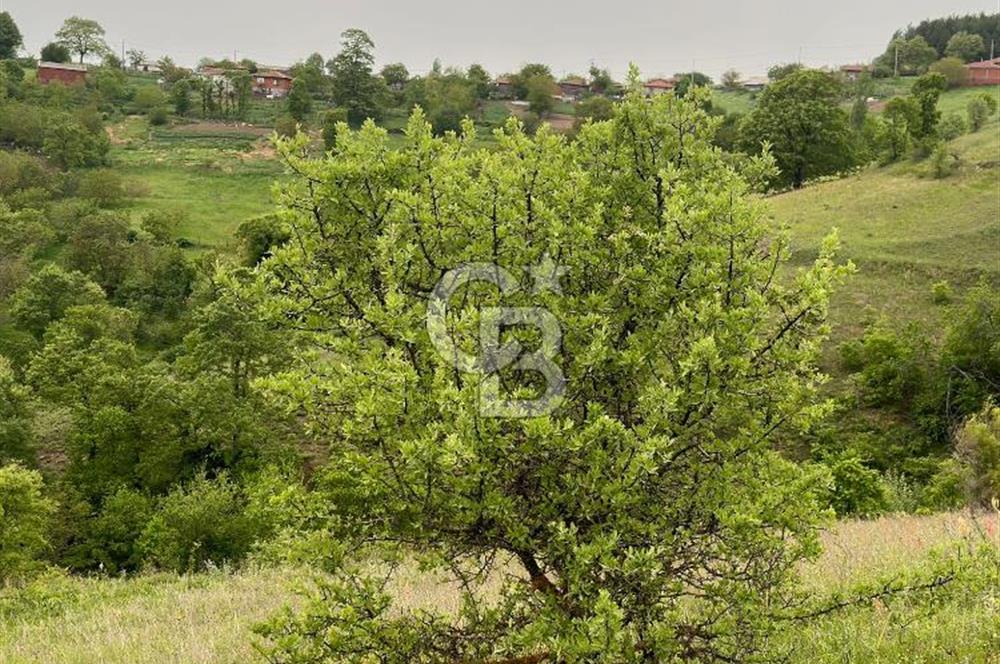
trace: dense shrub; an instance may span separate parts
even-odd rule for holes
[[[19,383],[13,367],[8,359],[0,353],[0,465],[14,461],[27,462],[32,460],[32,435],[28,402],[29,395],[27,389]],[[3,517],[0,512],[0,521]]]
[[[839,516],[872,516],[885,512],[889,506],[889,491],[878,471],[868,467],[857,456],[846,454],[825,462],[830,469],[834,483],[831,498],[831,504]]]
[[[860,340],[844,344],[841,348],[841,354],[845,367],[850,371],[855,372],[861,398],[867,405],[880,406],[899,405],[907,402],[925,387],[927,379],[926,373],[927,349],[918,331],[911,328],[899,332],[886,324],[880,324],[868,330]]]
[[[46,157],[61,168],[71,168],[87,166],[96,166],[104,163],[110,144],[105,132],[94,133],[75,120],[65,117],[55,116],[45,131],[45,136],[42,148]]]
[[[39,567],[39,558],[48,546],[46,535],[49,522],[55,508],[54,504],[43,495],[43,483],[41,475],[35,471],[26,469],[16,464],[0,466],[0,583],[17,578]]]
[[[256,537],[257,527],[245,514],[245,502],[237,485],[225,475],[213,480],[201,476],[175,489],[160,501],[153,516],[143,531],[139,544],[145,563],[152,567],[180,572],[201,571],[208,565],[221,565],[240,561],[248,552]]]
[[[271,254],[273,250],[285,244],[291,237],[290,229],[275,215],[264,215],[242,222],[235,233],[241,242],[244,264],[248,266],[254,266]]]
[[[124,180],[118,172],[110,169],[98,169],[84,172],[79,179],[76,192],[79,197],[92,202],[99,208],[111,208],[116,207],[123,203],[127,194]]]
[[[127,488],[122,488],[105,498],[98,514],[86,527],[86,546],[91,566],[99,567],[109,574],[138,570],[142,564],[141,552],[138,543],[153,514],[153,501],[143,493]]]
[[[968,131],[968,125],[965,119],[960,114],[952,113],[943,118],[939,125],[939,134],[943,141],[952,141]]]
[[[991,501],[1000,497],[1000,407],[990,404],[979,413],[971,417],[956,434],[955,456],[959,466],[959,472],[962,478],[965,495],[971,503],[987,508]]]
[[[978,131],[986,122],[988,118],[996,112],[997,108],[996,100],[992,96],[987,93],[983,93],[974,97],[967,102],[968,125],[973,132]]]
[[[92,304],[104,301],[104,291],[83,274],[75,271],[68,272],[51,263],[33,273],[27,280],[11,297],[9,312],[16,325],[40,338],[49,324],[61,318],[70,307],[82,304]]]

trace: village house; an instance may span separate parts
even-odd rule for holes
[[[581,77],[575,76],[570,76],[559,82],[558,85],[560,92],[560,98],[567,101],[579,101],[589,90],[589,85],[587,81]]]
[[[964,85],[969,86],[994,85],[1000,84],[1000,58],[970,63],[966,65],[967,76]]]
[[[146,73],[161,73],[161,68],[157,62],[153,61],[145,61],[138,63],[137,70]]]
[[[646,96],[650,97],[672,92],[676,85],[676,79],[672,78],[656,78],[646,81],[644,87]]]
[[[283,97],[287,95],[291,88],[293,77],[283,71],[276,69],[270,69],[266,70],[260,70],[253,75],[253,93],[271,98]]]
[[[493,89],[491,92],[491,96],[495,99],[502,99],[500,100],[512,99],[514,96],[513,80],[508,76],[499,76],[494,82]]]
[[[740,83],[741,87],[745,90],[751,92],[758,92],[764,89],[769,83],[769,79],[766,77],[749,77]]]
[[[856,81],[862,74],[871,73],[872,69],[869,65],[852,64],[850,65],[845,65],[840,67],[840,70],[849,81]]]
[[[38,62],[36,77],[39,83],[46,84],[53,82],[61,83],[65,85],[82,84],[86,81],[87,69],[86,65],[69,63]]]

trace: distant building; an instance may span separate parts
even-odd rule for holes
[[[740,83],[741,87],[745,90],[752,92],[758,92],[764,89],[769,83],[769,79],[766,77],[749,77]]]
[[[863,74],[872,72],[872,67],[868,65],[854,64],[850,65],[845,65],[839,68],[848,80],[855,81]]]
[[[161,73],[161,68],[158,63],[151,61],[144,61],[139,63],[136,69],[139,71],[146,73]]]
[[[568,77],[557,83],[560,90],[560,96],[564,99],[574,101],[578,100],[584,96],[589,90],[589,85],[587,81],[580,77]]]
[[[646,96],[650,97],[672,92],[676,86],[677,81],[673,78],[656,78],[646,81],[644,87]]]
[[[514,89],[512,77],[507,76],[499,76],[494,82],[493,88],[491,96],[496,99],[512,99],[514,96]]]
[[[966,65],[967,74],[965,85],[969,86],[996,85],[1000,84],[1000,58],[970,63]]]
[[[291,88],[293,77],[283,71],[275,69],[269,70],[260,70],[253,75],[253,90],[255,94],[271,97],[283,97],[287,95]]]
[[[87,72],[87,66],[82,64],[64,63],[38,62],[36,77],[39,83],[46,84],[53,82],[57,82],[66,85],[82,84],[85,83]]]

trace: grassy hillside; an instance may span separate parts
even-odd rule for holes
[[[821,239],[833,229],[838,229],[843,248],[841,256],[855,262],[859,271],[837,295],[833,307],[834,340],[856,336],[866,322],[882,316],[898,321],[918,321],[931,330],[938,329],[950,307],[932,304],[931,285],[946,279],[958,293],[983,278],[1000,285],[1000,123],[995,115],[981,131],[960,137],[948,147],[962,158],[958,171],[947,178],[934,179],[927,162],[905,162],[886,168],[870,168],[850,177],[814,185],[770,198],[770,207],[777,223],[789,227],[796,265],[803,265],[812,259]],[[942,108],[963,108],[971,92],[960,90],[943,95]]]
[[[196,576],[153,575],[127,580],[101,580],[55,576],[39,580],[23,590],[0,592],[0,664],[90,664],[245,663],[255,657],[252,626],[275,612],[283,604],[296,602],[295,587],[306,575],[299,570],[249,570],[236,573],[218,571]],[[990,610],[997,597],[989,592],[953,598],[932,616],[902,599],[849,610],[810,626],[789,628],[780,639],[794,644],[798,652],[791,662],[984,662],[997,629]],[[996,515],[975,520],[959,513],[924,517],[898,517],[843,523],[824,535],[825,552],[819,561],[803,571],[807,583],[818,592],[825,592],[878,575],[900,571],[920,563],[935,547],[959,541],[977,541],[998,536]],[[447,607],[454,596],[447,587],[415,574],[395,591],[402,604]]]

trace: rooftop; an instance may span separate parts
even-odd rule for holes
[[[39,61],[38,68],[54,69],[76,71],[86,72],[88,69],[87,65],[72,63],[60,63]]]

